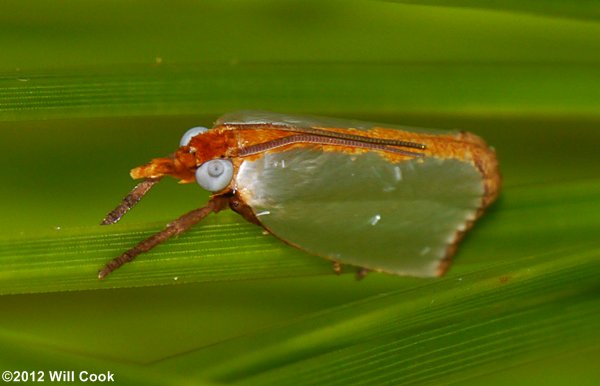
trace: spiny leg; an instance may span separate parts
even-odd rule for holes
[[[156,178],[148,178],[135,186],[131,191],[121,202],[117,207],[107,214],[100,224],[103,225],[109,225],[118,222],[124,214],[125,214],[138,203],[141,199],[154,185],[160,181],[162,177]]]
[[[181,234],[200,221],[205,217],[212,212],[218,212],[226,207],[230,197],[217,196],[210,199],[206,206],[191,211],[185,214],[168,224],[163,230],[144,240],[135,246],[109,262],[105,266],[98,274],[98,279],[103,279],[112,272],[124,264],[134,260],[140,254],[148,251],[157,245],[165,241],[174,236]]]

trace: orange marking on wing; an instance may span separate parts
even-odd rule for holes
[[[437,134],[417,133],[396,129],[389,129],[377,127],[369,130],[361,130],[349,128],[318,128],[327,131],[352,134],[361,136],[419,143],[427,147],[423,150],[418,150],[426,156],[441,158],[450,158],[470,162],[476,166],[481,173],[484,180],[485,193],[482,202],[482,208],[486,207],[497,198],[501,183],[495,151],[488,146],[483,139],[472,133],[464,132],[445,134]],[[231,125],[218,127],[221,132],[230,131],[234,132],[237,138],[237,149],[266,142],[292,135],[294,132],[277,130],[275,126],[267,124],[237,126]],[[376,151],[391,162],[398,163],[414,157],[401,154],[349,146],[325,145],[305,144],[299,143],[284,146],[270,151],[280,151],[308,146],[317,147],[327,152],[343,152],[349,154],[361,154],[367,152]],[[251,159],[260,157],[260,153],[247,157]],[[298,132],[303,132],[300,128]]]
[[[276,126],[269,124],[257,124],[255,125],[221,125],[191,140],[189,146],[184,146],[177,150],[173,158],[157,158],[146,165],[135,168],[131,172],[132,178],[158,177],[164,175],[170,175],[186,183],[194,181],[194,171],[197,166],[211,159],[223,157],[232,159],[235,166],[239,165],[238,155],[240,149],[293,135],[293,131],[278,130]],[[423,144],[427,148],[417,151],[429,157],[458,159],[474,164],[480,171],[484,180],[485,193],[482,202],[482,210],[497,198],[501,182],[495,152],[487,146],[484,140],[473,134],[465,132],[445,134],[416,133],[397,129],[375,128],[368,130],[361,130],[350,128],[337,128],[318,128],[326,131],[343,133],[366,137],[412,142]],[[376,151],[391,162],[397,163],[411,159],[413,156],[371,149],[336,145],[295,143],[267,151],[280,151],[309,146],[318,148],[326,152],[342,152],[353,155]],[[251,159],[261,157],[261,153],[245,157]],[[298,133],[302,133],[302,129],[298,128]]]

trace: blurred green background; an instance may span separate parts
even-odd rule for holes
[[[116,384],[288,384],[597,384],[600,380],[599,285],[600,235],[600,7],[593,1],[260,1],[53,1],[3,2],[0,6],[0,214],[0,370],[82,370],[115,373]],[[465,240],[448,275],[430,280],[374,274],[357,283],[350,268],[337,278],[326,261],[292,249],[233,214],[222,213],[99,282],[94,277],[104,262],[175,217],[206,202],[207,195],[196,186],[164,181],[120,224],[107,228],[95,225],[132,187],[128,169],[174,150],[183,131],[195,125],[210,125],[220,114],[237,109],[259,109],[363,119],[406,125],[469,130],[482,136],[497,149],[504,178],[503,195]]]

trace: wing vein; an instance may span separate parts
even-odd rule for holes
[[[287,145],[299,143],[306,143],[341,146],[346,146],[391,152],[413,157],[423,157],[422,153],[413,152],[396,148],[392,145],[380,143],[367,142],[351,139],[335,137],[324,137],[319,135],[301,134],[279,138],[271,141],[253,145],[240,149],[238,156],[243,157],[260,153],[276,148],[282,147]]]

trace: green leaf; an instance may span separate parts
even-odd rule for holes
[[[120,274],[111,276],[103,281],[97,280],[97,273],[109,260],[143,239],[158,231],[161,227],[119,227],[121,231],[108,233],[105,227],[59,231],[52,235],[33,239],[29,237],[7,241],[0,246],[0,260],[4,267],[0,274],[0,294],[107,288],[249,279],[331,273],[331,265],[325,261],[304,256],[301,252],[296,252],[272,237],[264,234],[255,226],[241,222],[239,217],[232,215],[221,215],[219,220],[211,219],[180,237],[156,249],[137,261],[119,270]]]
[[[434,111],[436,115],[489,116],[583,117],[597,119],[600,99],[600,74],[595,63],[542,63],[406,63],[391,64],[371,63],[315,64],[276,63],[227,65],[199,64],[193,66],[125,67],[117,73],[107,70],[96,70],[92,73],[56,72],[52,76],[29,73],[26,82],[19,82],[9,75],[0,78],[0,116],[5,120],[42,119],[72,117],[125,116],[167,114],[210,114],[231,110],[268,108],[277,111],[309,111],[333,115],[350,112],[354,116],[416,115]]]
[[[430,6],[453,7],[479,9],[487,10],[530,14],[549,17],[572,18],[595,21],[600,20],[600,9],[594,0],[580,0],[574,1],[562,0],[540,1],[508,1],[488,0],[484,1],[468,0],[452,0],[448,1],[432,0],[391,0],[398,3]]]
[[[597,293],[597,275],[600,268],[600,243],[594,248],[577,248],[522,258],[518,261],[494,264],[487,268],[423,283],[412,288],[399,290],[333,309],[328,312],[253,336],[237,339],[210,350],[200,350],[168,360],[159,366],[169,369],[192,373],[196,372],[222,383],[241,382],[248,384],[281,384],[293,374],[295,384],[312,384],[318,381],[329,384],[418,383],[437,381],[444,383],[463,381],[510,366],[517,366],[577,349],[595,349],[600,338],[593,324],[600,322]]]
[[[0,261],[4,267],[0,275],[0,286],[2,293],[21,293],[120,287],[296,276],[332,273],[328,261],[312,257],[288,246],[254,226],[246,223],[239,216],[219,214],[219,220],[208,221],[176,239],[160,246],[119,270],[105,281],[99,281],[95,275],[105,262],[157,230],[127,230],[107,234],[102,227],[66,231],[58,230],[52,235],[34,239],[30,237],[5,241],[0,247]],[[596,199],[600,193],[600,180],[585,180],[558,185],[538,184],[505,189],[502,200],[488,215],[486,223],[475,230],[475,240],[467,243],[464,253],[477,252],[474,263],[493,254],[498,243],[505,244],[503,259],[520,258],[529,251],[550,251],[563,248],[567,239],[572,246],[588,242],[600,231],[600,204]],[[570,213],[580,213],[576,218]]]
[[[596,7],[589,1],[460,2],[407,4],[367,1],[179,1],[175,3],[89,0],[85,2],[6,2],[0,5],[0,155],[0,311],[0,370],[35,370],[114,371],[117,384],[407,384],[598,384],[600,348],[598,295],[600,211],[599,102],[600,29]],[[208,196],[196,186],[164,181],[116,226],[96,225],[133,186],[127,170],[173,151],[185,129],[199,125],[209,126],[222,113],[240,108],[329,115],[426,127],[468,130],[479,134],[497,149],[504,181],[502,197],[476,225],[464,241],[447,276],[429,280],[374,274],[357,283],[351,274],[333,276],[329,263],[291,248],[230,212],[211,216],[188,233],[156,248],[101,282],[95,276],[103,263],[182,213],[205,204]]]

